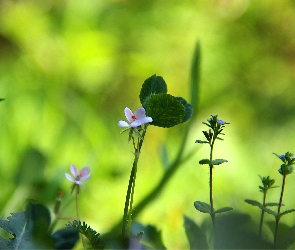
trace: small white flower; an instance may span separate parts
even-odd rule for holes
[[[79,172],[75,165],[72,164],[70,167],[70,170],[73,176],[69,175],[70,174],[65,173],[65,177],[70,181],[75,183],[75,184],[79,185],[90,177],[90,169],[89,167],[85,167]]]
[[[133,114],[132,112],[127,106],[124,110],[125,116],[129,123],[128,123],[125,121],[119,121],[118,126],[120,127],[135,128],[142,125],[143,124],[148,123],[153,121],[154,120],[150,117],[147,117],[145,113],[146,113],[144,108],[138,108]]]

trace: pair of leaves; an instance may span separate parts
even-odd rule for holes
[[[268,213],[272,215],[276,218],[277,218],[278,214],[270,209],[266,208],[269,206],[277,206],[280,204],[276,203],[266,203],[264,207],[260,202],[254,200],[246,199],[245,202],[251,205],[259,207],[259,208]],[[295,209],[289,209],[291,210],[286,210],[280,213],[279,216],[280,217],[284,216],[285,215],[290,213],[295,212]],[[283,203],[282,206],[284,206]]]
[[[149,123],[152,125],[166,128],[175,126],[188,120],[192,115],[193,111],[191,105],[187,103],[185,99],[181,97],[175,97],[167,93],[167,86],[164,80],[161,76],[153,75],[145,80],[142,86],[140,93],[140,100],[143,107],[146,111],[147,116],[153,117],[153,122]]]
[[[195,201],[194,204],[195,208],[199,211],[205,213],[214,214],[221,213],[233,210],[233,208],[231,207],[224,207],[220,209],[216,210],[212,212],[211,211],[211,205],[208,204],[204,202],[200,201]]]
[[[54,234],[50,235],[48,231],[50,224],[51,220],[49,211],[47,208],[40,204],[29,203],[25,211],[13,213],[8,218],[8,220],[0,220],[0,227],[1,227],[10,234],[14,237],[10,239],[5,239],[0,236],[0,249],[24,249],[57,248],[55,249],[73,248],[79,238],[78,231],[76,230],[65,230],[65,229],[56,231]]]
[[[208,159],[203,159],[199,161],[199,164],[204,165],[204,164],[208,164],[210,166],[223,164],[222,163],[228,162],[227,160],[223,159],[216,159],[211,161]]]

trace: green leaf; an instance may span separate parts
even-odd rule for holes
[[[205,164],[212,165],[211,161],[208,159],[203,159],[199,161],[199,164],[204,165]]]
[[[247,199],[246,198],[245,202],[251,205],[256,206],[268,213],[275,216],[276,217],[277,217],[277,213],[265,207],[262,207],[264,206],[260,203],[256,201]]]
[[[5,99],[4,98],[0,98],[0,101],[4,101]]]
[[[93,249],[104,249],[104,248],[100,243],[100,234],[93,229],[84,222],[82,224],[81,221],[74,220],[74,221],[68,224],[67,223],[67,227],[71,227],[76,229],[88,239]]]
[[[212,164],[215,165],[219,165],[223,163],[228,162],[227,160],[223,159],[216,159],[212,161]]]
[[[202,231],[200,227],[192,220],[188,217],[184,216],[184,225],[186,236],[189,242],[190,248],[191,249],[208,249],[209,247],[207,240],[206,233]]]
[[[284,216],[285,215],[290,213],[295,212],[295,209],[289,209],[291,210],[287,210],[281,213],[280,212],[280,217]]]
[[[154,74],[152,76],[145,80],[142,86],[139,97],[143,108],[146,110],[147,110],[149,100],[153,95],[161,93],[167,93],[167,86],[163,78]]]
[[[165,245],[163,244],[162,235],[161,231],[156,228],[155,226],[151,225],[146,225],[146,226],[139,223],[134,223],[131,228],[131,233],[132,235],[136,235],[136,238],[140,238],[140,241],[138,242],[139,239],[133,243],[135,245],[133,249],[166,249]],[[143,244],[144,248],[142,246]]]
[[[196,140],[195,143],[203,144],[206,143],[210,143],[208,141]]]
[[[261,209],[263,206],[260,202],[253,200],[252,200],[246,199],[245,202],[251,205],[260,207]]]
[[[199,211],[205,213],[207,213],[211,214],[211,206],[208,204],[204,202],[199,201],[195,201],[194,204],[195,208]]]
[[[271,206],[269,207],[274,206],[279,206],[279,203],[265,203],[265,207]],[[281,206],[284,206],[284,204],[281,204]]]
[[[71,228],[65,228],[67,229],[63,229],[59,230],[52,234],[51,238],[52,237],[55,243],[55,248],[58,249],[71,249],[75,246],[79,239],[79,232],[77,229]]]
[[[221,213],[233,210],[233,208],[231,207],[224,207],[220,209],[219,209],[214,212],[215,214],[220,213]]]
[[[185,115],[182,122],[184,122],[188,120],[188,119],[192,117],[193,111],[193,109],[191,105],[187,103],[187,102],[184,98],[180,97],[176,97],[177,100],[183,104],[185,111]]]
[[[152,117],[153,121],[151,125],[168,128],[168,127],[172,127],[178,124],[182,123],[185,115],[185,110],[183,104],[178,101],[174,96],[167,94],[157,94],[155,95],[154,95],[149,99],[147,112],[148,116]]]
[[[194,53],[192,62],[191,71],[191,82],[190,93],[191,95],[190,100],[192,108],[194,111],[192,115],[192,119],[194,119],[196,116],[197,112],[197,108],[199,101],[199,92],[201,68],[200,66],[201,64],[201,51],[200,44],[201,43],[197,42]]]
[[[13,239],[4,239],[0,237],[0,249],[27,249],[54,248],[53,241],[50,236],[47,232],[50,224],[50,214],[47,208],[39,204],[29,203],[27,207],[26,211],[19,212],[15,213],[11,213],[12,216],[8,217],[8,220],[0,220],[0,227],[1,227],[10,234],[13,235]]]

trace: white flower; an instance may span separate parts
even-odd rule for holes
[[[119,121],[118,126],[120,127],[135,128],[142,125],[143,124],[148,123],[153,121],[154,120],[150,117],[148,117],[144,114],[146,113],[144,108],[138,108],[133,114],[132,112],[127,106],[124,110],[125,116],[129,123],[128,123],[125,121]]]
[[[70,174],[65,173],[65,177],[70,181],[75,183],[75,184],[79,185],[90,177],[90,169],[89,167],[85,167],[79,172],[77,168],[73,164],[70,166],[70,170],[73,176],[69,175]]]

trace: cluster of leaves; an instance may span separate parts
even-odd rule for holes
[[[39,249],[43,248],[52,249],[68,249],[73,248],[76,243],[79,239],[78,230],[74,229],[63,229],[59,230],[52,234],[50,234],[49,229],[51,222],[51,218],[49,210],[41,204],[30,203],[29,202],[27,206],[25,211],[13,213],[8,218],[8,220],[0,220],[0,227],[4,229],[8,233],[14,237],[7,239],[0,237],[0,249]]]
[[[175,126],[188,120],[192,115],[193,110],[191,105],[187,103],[185,99],[181,97],[175,97],[167,93],[167,86],[164,80],[161,76],[153,75],[145,80],[143,84],[141,89],[139,98],[142,105],[145,110],[147,115],[153,118],[153,122],[149,123],[152,125],[167,128]]]
[[[97,232],[89,226],[83,221],[83,223],[81,223],[81,221],[74,220],[74,221],[67,224],[67,227],[76,229],[88,239],[93,249],[104,249],[104,248],[100,243],[100,233]]]

